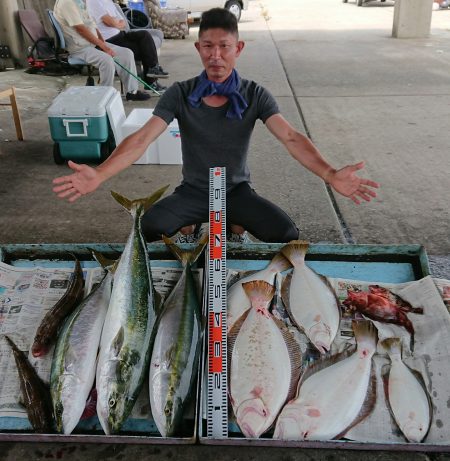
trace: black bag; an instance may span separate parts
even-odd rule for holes
[[[50,37],[42,37],[37,40],[31,48],[29,52],[29,57],[31,57],[35,60],[52,60],[56,59],[56,52],[54,38]]]

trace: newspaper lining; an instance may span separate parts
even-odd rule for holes
[[[15,342],[19,349],[25,351],[30,350],[36,330],[45,314],[64,294],[67,288],[73,269],[69,268],[16,267],[0,262],[0,418],[5,417],[27,418],[26,411],[20,403],[21,399],[21,393],[18,375],[12,351],[2,336],[7,334]],[[169,294],[181,275],[182,268],[165,266],[159,267],[151,266],[153,285],[163,299]],[[44,382],[49,382],[53,352],[53,347],[45,356],[36,358],[29,352],[28,359]],[[148,384],[147,380],[131,414],[130,418],[141,419],[149,418]],[[104,277],[104,270],[100,267],[83,268],[83,274],[85,278],[85,296],[89,293],[92,289]],[[193,270],[199,288],[202,280],[202,269]]]

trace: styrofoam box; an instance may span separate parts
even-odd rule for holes
[[[181,141],[178,123],[175,119],[169,125],[167,129],[159,136],[157,140],[150,145],[141,157],[134,164],[182,164],[181,145]],[[153,113],[153,109],[133,109],[126,119],[122,126],[122,135],[125,137],[133,133],[143,126],[150,118]]]

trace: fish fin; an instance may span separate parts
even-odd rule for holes
[[[283,247],[282,247],[280,251],[293,265],[293,256],[299,256],[304,259],[309,247],[309,243],[307,241],[297,240],[293,240]]]
[[[292,272],[287,274],[281,288],[281,298],[284,305],[287,313],[292,324],[300,331],[306,334],[305,329],[300,325],[296,321],[291,309],[290,304],[290,299],[289,295],[292,278]]]
[[[278,252],[272,259],[267,267],[269,267],[277,271],[278,272],[282,272],[292,267],[292,265],[288,259],[280,252]]]
[[[227,349],[228,361],[228,369],[231,370],[231,360],[234,347],[238,334],[251,309],[249,308],[239,317],[233,325],[231,329],[228,333]]]
[[[359,413],[355,419],[350,425],[334,438],[337,440],[341,438],[352,428],[358,424],[368,416],[373,410],[375,406],[377,398],[376,383],[376,376],[374,363],[372,361],[371,366],[371,371],[367,391],[366,398],[361,408]]]
[[[282,334],[285,341],[287,347],[291,365],[291,379],[290,383],[289,390],[286,401],[287,402],[294,398],[297,392],[297,387],[300,377],[302,369],[302,352],[299,344],[295,339],[293,335],[282,321],[277,319],[273,315],[272,317],[275,323],[279,328]]]
[[[184,250],[177,246],[168,236],[162,235],[164,242],[168,247],[169,249],[185,268],[187,263],[194,264],[203,251],[205,247],[208,242],[208,235],[206,234],[201,237],[197,246],[192,250]]]
[[[121,326],[118,331],[112,342],[112,349],[114,353],[115,356],[118,356],[121,349],[123,345],[124,339],[124,328]]]
[[[111,191],[111,194],[116,201],[123,207],[133,215],[134,210],[140,209],[140,215],[144,214],[155,202],[157,202],[167,189],[168,189],[169,185],[166,185],[155,192],[148,197],[139,199],[131,200],[114,191]]]
[[[289,296],[290,288],[292,277],[292,272],[288,274],[287,274],[284,280],[284,282],[282,282],[280,293],[283,303],[286,308],[287,311],[290,315],[290,309]]]
[[[275,287],[269,283],[262,280],[251,281],[242,283],[242,287],[250,300],[255,296],[257,296],[267,301],[271,301],[274,295],[275,291]]]

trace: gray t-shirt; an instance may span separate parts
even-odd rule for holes
[[[242,115],[242,120],[225,118],[230,102],[220,107],[210,107],[202,102],[199,108],[195,108],[190,105],[187,98],[194,90],[198,77],[186,81],[174,83],[161,97],[154,110],[153,114],[158,116],[169,124],[175,117],[178,121],[180,130],[183,162],[183,182],[207,190],[209,186],[209,167],[226,167],[227,181],[227,190],[242,182],[250,182],[250,174],[247,164],[247,157],[250,139],[256,120],[260,119],[264,122],[272,115],[279,113],[278,105],[272,95],[264,88],[253,81],[242,79],[239,91],[249,105]]]

